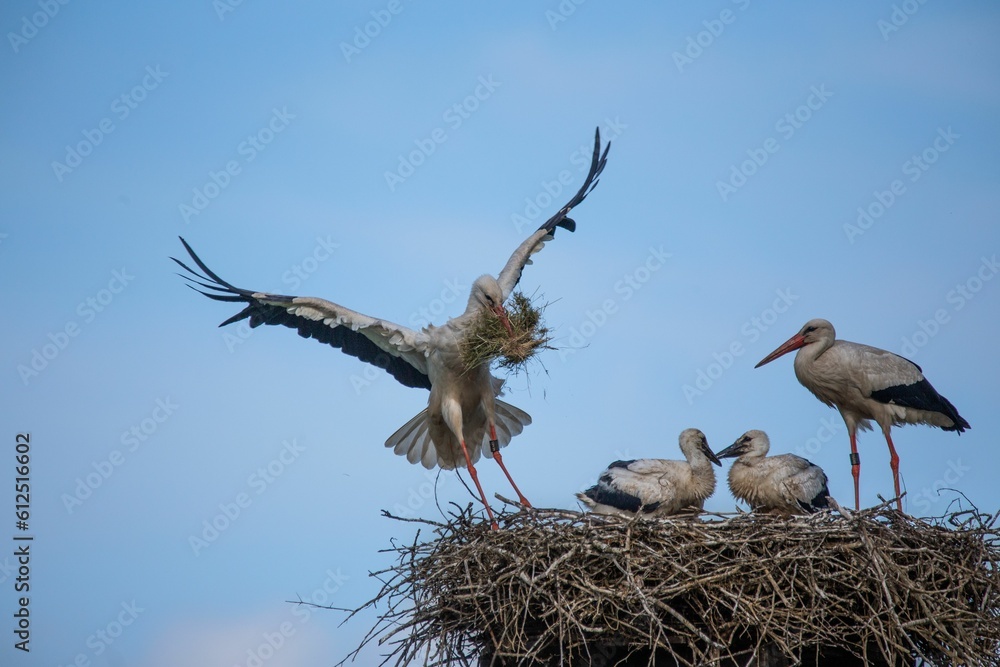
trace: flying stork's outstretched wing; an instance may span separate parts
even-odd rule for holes
[[[171,258],[190,275],[179,274],[193,284],[188,286],[213,300],[246,304],[245,308],[219,325],[223,326],[249,318],[249,327],[256,327],[262,324],[286,326],[297,330],[300,336],[314,339],[340,349],[351,356],[384,369],[404,386],[430,389],[431,386],[425,353],[426,341],[423,334],[394,323],[369,317],[325,300],[311,297],[295,297],[248,291],[234,286],[222,279],[207,267],[183,238],[182,243],[194,262],[203,274],[194,270],[179,260]],[[193,285],[212,291],[203,291]]]
[[[610,141],[601,154],[599,126],[595,134],[594,150],[590,170],[582,186],[572,199],[543,224],[516,249],[500,273],[497,279],[506,300],[520,279],[524,266],[531,263],[531,255],[541,250],[545,242],[554,238],[555,227],[562,227],[571,232],[576,230],[576,222],[567,216],[574,207],[580,204],[599,182],[598,178],[605,166],[610,145]]]

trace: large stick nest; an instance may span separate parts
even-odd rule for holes
[[[377,597],[362,607],[388,605],[362,645],[374,640],[391,647],[386,662],[533,664],[610,664],[630,655],[680,665],[755,665],[765,650],[792,664],[816,664],[829,646],[864,664],[913,664],[918,657],[937,665],[997,665],[1000,645],[1000,534],[994,525],[998,517],[969,510],[934,519],[913,519],[883,506],[844,516],[829,512],[802,517],[738,514],[707,520],[695,517],[662,520],[626,519],[557,510],[529,510],[500,514],[501,530],[494,532],[468,509],[453,514],[445,523],[417,520],[433,530],[433,538],[418,534],[412,543],[394,545],[396,565],[375,574],[385,583]]]

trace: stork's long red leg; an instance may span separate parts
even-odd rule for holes
[[[533,507],[530,503],[519,490],[516,484],[507,470],[503,462],[499,449],[499,445],[494,424],[490,422],[490,450],[493,457],[499,465],[518,496],[520,503],[526,507]]]
[[[901,502],[901,492],[899,478],[899,459],[890,436],[889,430],[885,430],[884,433],[890,452],[890,466],[893,472],[894,484],[894,490],[896,495],[898,511],[903,512]]]
[[[482,487],[479,481],[477,472],[472,462],[464,441],[460,439],[460,444],[466,460],[467,467],[486,509],[493,530],[498,530],[499,526],[493,514]]]
[[[850,458],[852,466],[852,474],[854,481],[854,489],[856,510],[860,510],[859,491],[860,463],[860,459],[857,448],[856,437],[855,431],[851,428],[850,435],[851,454]]]

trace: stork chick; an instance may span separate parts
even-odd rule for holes
[[[715,491],[716,479],[712,464],[721,466],[721,462],[709,447],[704,433],[697,429],[689,428],[680,433],[679,443],[687,461],[655,459],[642,459],[613,462],[600,476],[597,485],[575,495],[595,513],[629,516],[639,513],[651,517],[669,516],[689,508],[702,509],[704,502]]]
[[[767,457],[771,442],[766,433],[759,430],[749,430],[734,443],[717,454],[718,458],[738,457],[728,473],[728,483],[733,496],[748,503],[754,511],[800,514],[810,513],[828,507],[828,496],[827,477],[820,467],[803,458],[793,454],[783,454]]]

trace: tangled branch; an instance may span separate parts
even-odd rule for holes
[[[909,518],[884,505],[845,516],[830,512],[792,518],[750,514],[654,520],[631,520],[559,510],[525,510],[500,514],[501,530],[494,532],[468,508],[455,512],[446,523],[423,522],[434,536],[425,539],[419,530],[412,543],[393,545],[397,563],[376,574],[385,585],[364,607],[387,604],[362,646],[374,641],[389,648],[386,662],[430,664],[593,664],[637,654],[681,665],[752,664],[765,651],[795,662],[816,660],[834,650],[872,664],[912,664],[917,657],[936,665],[998,665],[1000,644],[1000,533],[994,526],[999,516],[967,511],[932,519]]]

